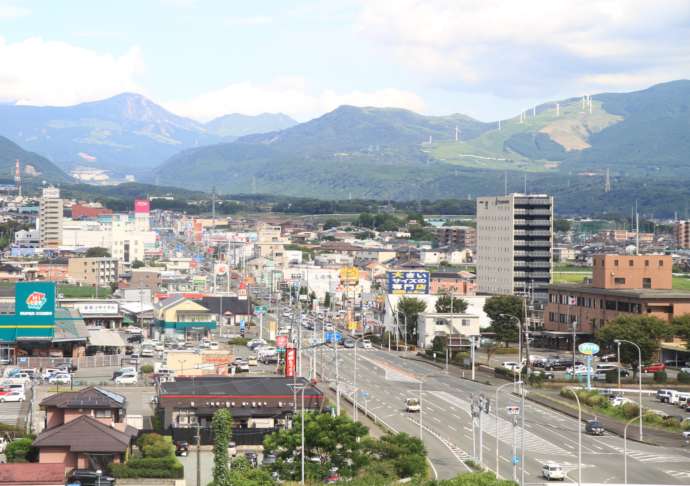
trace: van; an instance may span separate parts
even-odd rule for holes
[[[688,400],[690,400],[690,393],[686,392],[679,392],[678,394],[678,398],[676,404],[678,406],[684,409],[685,409],[688,403]]]
[[[670,398],[671,392],[674,390],[666,389],[658,389],[656,393],[656,397],[659,401],[664,402],[668,401],[669,396]]]

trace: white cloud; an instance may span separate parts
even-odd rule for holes
[[[242,26],[251,26],[266,25],[272,23],[273,20],[272,17],[266,16],[249,16],[245,17],[239,16],[226,17],[225,22],[227,25]]]
[[[134,78],[143,70],[143,60],[139,48],[133,47],[122,56],[115,56],[77,47],[64,42],[48,41],[35,37],[15,43],[8,43],[0,36],[0,101],[37,105],[69,105],[85,101],[100,99],[125,91],[141,91]]]
[[[651,83],[690,75],[690,2],[685,0],[573,0],[568,2],[549,0],[361,0],[357,30],[371,40],[385,55],[392,51],[397,60],[433,84],[456,90],[478,89],[506,96],[545,94],[552,92],[577,89],[585,91],[594,87],[610,89],[640,88]]]
[[[265,112],[280,112],[285,113],[299,120],[306,120],[322,114],[344,104],[363,106],[392,107],[400,107],[422,112],[425,102],[413,92],[390,88],[370,91],[355,91],[339,92],[332,90],[324,90],[320,91],[310,90],[305,80],[300,77],[280,77],[269,83],[261,84],[249,82],[234,83],[220,89],[202,94],[191,99],[171,101],[163,105],[172,111],[202,121],[207,121],[213,118],[230,113],[257,114]]]
[[[0,4],[0,20],[9,19],[15,19],[21,17],[28,16],[31,12],[29,9],[10,4]]]

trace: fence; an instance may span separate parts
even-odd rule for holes
[[[265,436],[281,429],[278,428],[232,428],[231,440],[238,445],[261,445]],[[197,429],[194,427],[186,428],[172,428],[172,436],[174,441],[185,441],[192,445],[196,444],[196,440]],[[211,428],[207,427],[203,427],[199,429],[202,445],[208,445],[213,444],[213,434]]]
[[[52,368],[64,363],[74,366],[78,369],[85,368],[112,367],[117,367],[122,366],[123,362],[128,358],[124,354],[106,355],[85,356],[77,358],[61,357],[17,357],[17,366],[21,368],[30,368],[39,369]]]

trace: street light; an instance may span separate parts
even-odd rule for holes
[[[578,432],[578,479],[577,484],[580,486],[582,477],[581,478],[582,466],[582,443],[581,439],[582,423],[582,411],[580,401],[575,388],[568,386],[564,387],[571,392],[575,398],[578,406],[578,420],[577,424]]]
[[[288,386],[293,386],[293,390],[296,394],[297,391],[301,392],[301,480],[300,482],[303,486],[305,483],[305,461],[304,457],[305,453],[305,436],[304,423],[305,415],[304,398],[304,394],[307,384],[288,384]]]
[[[625,426],[624,429],[624,437],[623,435],[624,441],[624,484],[628,484],[627,477],[627,429],[630,424],[636,420],[640,420],[640,417],[636,416],[628,421]]]
[[[632,345],[636,347],[638,351],[638,359],[639,399],[639,438],[641,442],[643,439],[643,429],[642,410],[643,406],[642,399],[642,358],[641,349],[639,345],[631,341],[623,339],[615,339],[614,341],[619,347],[621,343],[627,343]]]
[[[501,317],[506,317],[515,320],[517,324],[519,333],[519,355],[518,359],[519,363],[519,379],[521,379],[523,365],[522,364],[522,335],[523,331],[522,326],[522,321],[516,316],[509,314],[502,313],[498,315]],[[515,381],[513,384],[516,385]]]
[[[499,391],[504,387],[513,385],[513,383],[506,383],[501,385],[496,389],[495,398],[495,415],[496,423],[495,438],[496,446],[495,444],[496,460],[496,468],[495,472],[497,477],[499,477],[499,418],[498,414],[499,408]],[[522,385],[523,382],[521,380],[516,383]]]

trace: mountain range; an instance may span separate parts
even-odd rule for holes
[[[656,193],[664,187],[674,187],[669,204],[679,204],[690,177],[690,81],[678,80],[630,93],[604,93],[544,103],[506,120],[485,123],[463,115],[426,116],[402,109],[343,106],[303,124],[277,113],[250,117],[234,114],[215,119],[205,125],[171,113],[140,95],[124,94],[106,100],[64,108],[0,106],[0,133],[28,149],[46,156],[64,170],[78,164],[121,171],[131,169],[140,180],[168,185],[208,191],[212,185],[226,193],[259,193],[331,198],[433,199],[503,193],[507,184],[509,190],[534,190],[553,193],[576,208],[592,200],[602,205],[611,204],[616,191],[625,189],[625,196],[662,200]],[[607,172],[612,184],[612,192],[603,192]]]
[[[124,93],[107,99],[64,107],[50,107],[0,104],[0,135],[7,137],[27,149],[42,154],[64,170],[69,171],[76,167],[103,169],[119,175],[128,174],[140,176],[182,150],[189,148],[231,140],[242,135],[285,128],[297,122],[282,114],[266,114],[255,117],[231,115],[214,120],[206,125],[172,113],[141,95],[129,93]]]

